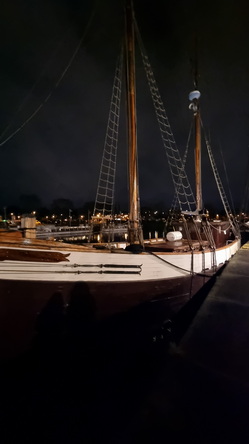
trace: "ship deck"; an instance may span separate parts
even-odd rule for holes
[[[0,234],[0,247],[7,247],[32,249],[49,250],[53,249],[58,251],[63,250],[70,252],[71,251],[82,251],[82,252],[95,250],[96,251],[110,251],[106,243],[87,243],[82,245],[72,244],[60,241],[36,239],[37,238],[29,239],[23,238],[21,232],[10,232],[2,231]],[[190,251],[189,243],[185,238],[177,241],[165,241],[160,239],[145,240],[145,247],[144,251],[152,252],[183,252]],[[197,250],[208,248],[208,242],[203,240],[200,246],[199,240],[192,240],[192,249]],[[115,251],[115,245],[120,251],[119,244],[123,246],[125,242],[112,242],[111,244]]]
[[[182,252],[191,251],[189,243],[187,239],[182,239],[178,241],[153,242],[145,244],[145,251],[164,252]],[[208,248],[209,246],[208,241],[202,241],[201,245],[198,240],[192,240],[191,246],[193,250],[200,250],[203,248]]]

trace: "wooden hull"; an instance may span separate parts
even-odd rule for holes
[[[31,348],[37,336],[55,334],[57,328],[61,331],[77,324],[82,325],[114,317],[147,303],[159,304],[162,309],[162,317],[171,317],[205,284],[214,273],[213,269],[202,273],[203,255],[197,252],[194,257],[195,275],[191,274],[188,270],[192,261],[190,253],[175,254],[159,252],[154,256],[149,253],[135,254],[130,253],[92,252],[73,251],[69,254],[63,250],[61,251],[66,256],[64,261],[57,263],[46,263],[3,260],[0,267],[0,359],[13,357]],[[217,252],[218,268],[224,264],[239,248],[239,242],[236,242]],[[206,264],[210,262],[210,253],[206,252]]]
[[[43,335],[42,329],[49,334],[52,322],[52,331],[56,326],[59,319],[63,322],[67,317],[71,318],[69,322],[73,323],[74,317],[83,322],[89,322],[115,316],[147,302],[160,303],[163,308],[165,317],[171,317],[210,279],[197,276],[192,278],[188,276],[183,278],[176,278],[145,282],[116,282],[108,286],[104,283],[88,282],[73,283],[24,281],[16,281],[0,280],[0,359],[13,357],[31,348],[38,333]],[[40,330],[41,318],[43,326]]]

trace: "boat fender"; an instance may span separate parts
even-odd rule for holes
[[[173,232],[168,232],[166,236],[167,240],[170,241],[176,241],[182,239],[182,233],[179,231],[171,231]]]
[[[125,249],[127,251],[129,251],[135,254],[140,254],[144,250],[142,245],[140,244],[132,244],[128,245]]]

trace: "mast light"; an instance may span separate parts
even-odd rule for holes
[[[189,99],[190,101],[197,100],[199,99],[201,95],[200,91],[196,90],[195,90],[189,93]]]

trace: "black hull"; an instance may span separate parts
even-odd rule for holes
[[[184,304],[208,281],[210,277],[194,276],[168,279],[156,281],[102,283],[98,282],[78,283],[43,281],[45,282],[28,281],[0,280],[0,359],[15,357],[31,348],[37,336],[41,334],[54,334],[57,328],[61,329],[62,323],[66,321],[67,328],[76,324],[81,325],[108,319],[137,308],[149,302],[160,303],[163,317],[170,317],[177,313]]]

